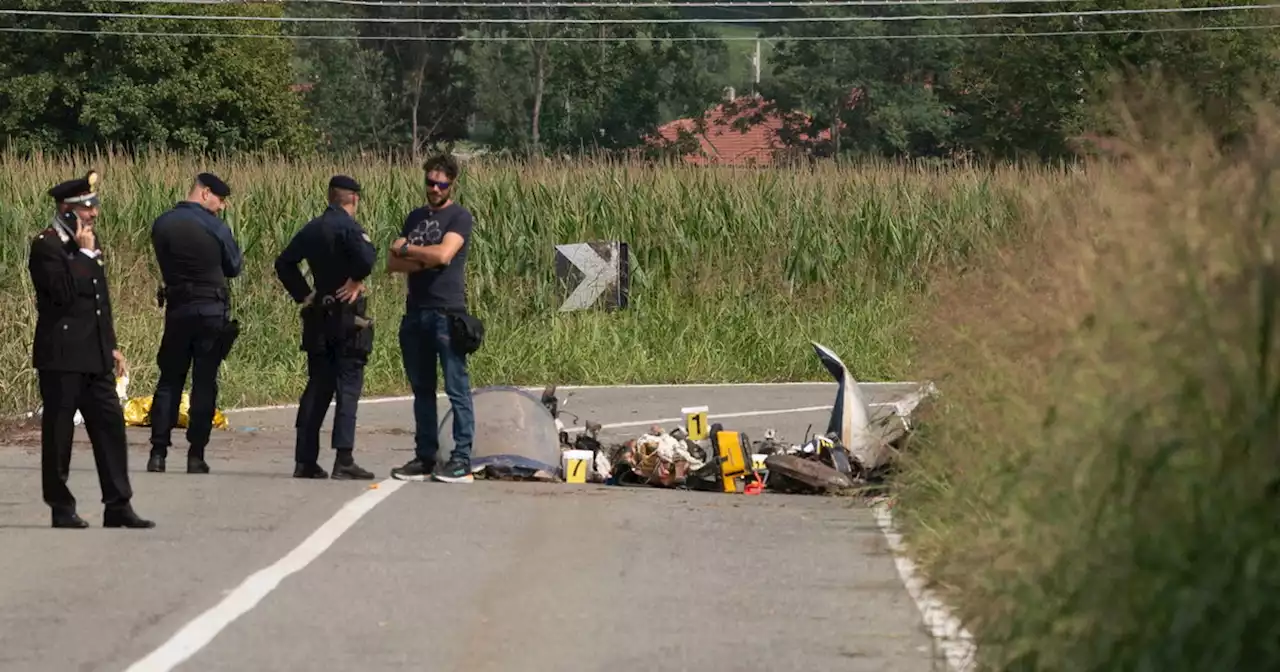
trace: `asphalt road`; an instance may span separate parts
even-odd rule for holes
[[[232,428],[216,432],[208,453],[211,475],[186,475],[180,429],[166,475],[144,472],[148,429],[130,428],[135,507],[159,525],[153,530],[103,530],[91,452],[81,431],[70,481],[90,530],[53,530],[40,498],[38,432],[11,437],[0,454],[0,670],[124,670],[151,654],[184,670],[510,670],[929,670],[946,668],[897,572],[883,536],[865,503],[850,499],[774,494],[754,496],[588,485],[486,482],[463,485],[388,482],[389,470],[412,456],[412,413],[406,400],[368,400],[361,408],[357,460],[378,475],[374,483],[292,480],[293,408],[229,411]],[[683,406],[708,404],[712,418],[755,438],[772,426],[782,438],[799,442],[807,427],[824,430],[835,385],[561,389],[567,410],[606,424],[605,439],[630,438],[657,421],[672,427]],[[871,404],[880,403],[894,391],[868,386]],[[331,462],[326,425],[324,464]],[[363,516],[344,509],[355,499]]]

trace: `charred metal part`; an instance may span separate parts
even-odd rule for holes
[[[854,486],[854,482],[849,476],[826,464],[797,454],[788,455],[774,454],[766,457],[765,464],[769,472],[768,489],[778,492],[813,494],[834,494]]]

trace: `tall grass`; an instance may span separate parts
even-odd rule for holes
[[[459,201],[476,213],[477,225],[468,270],[469,296],[475,311],[488,323],[488,345],[473,358],[474,384],[597,383],[825,379],[806,343],[815,338],[836,347],[865,380],[905,375],[910,338],[900,325],[932,272],[966,263],[977,251],[1016,232],[1026,206],[1018,192],[1030,181],[1051,184],[1052,173],[941,171],[889,165],[801,170],[732,170],[597,163],[469,164],[460,181]],[[178,155],[156,154],[133,158],[110,154],[66,157],[0,157],[0,304],[9,318],[0,327],[0,410],[26,410],[37,404],[29,360],[34,315],[25,264],[29,240],[52,215],[46,188],[93,167],[101,173],[104,214],[101,221],[123,350],[131,363],[132,393],[148,393],[155,380],[154,358],[163,318],[153,299],[158,276],[147,240],[151,221],[183,196],[191,176],[202,170],[214,170],[234,187],[228,219],[247,259],[244,277],[233,283],[234,309],[245,327],[222,373],[223,406],[293,399],[305,380],[296,310],[273,275],[272,259],[301,225],[322,210],[324,187],[332,173],[349,173],[361,181],[365,197],[358,216],[378,245],[380,267],[370,282],[377,344],[367,377],[367,394],[396,393],[406,390],[395,336],[404,296],[403,282],[380,268],[407,212],[422,202],[420,168],[368,158],[341,165],[295,164],[243,157],[204,162]],[[597,311],[558,313],[553,246],[595,239],[626,240],[632,252],[631,308],[613,314]]]
[[[1001,263],[938,288],[923,346],[930,355],[921,372],[934,375],[948,393],[927,436],[903,470],[899,509],[921,560],[976,634],[982,670],[1259,670],[1280,668],[1280,533],[1276,505],[1280,487],[1280,276],[1276,264],[1280,207],[1280,116],[1266,110],[1250,147],[1227,155],[1213,149],[1207,128],[1174,112],[1183,108],[1162,92],[1124,107],[1128,134],[1114,143],[1125,159],[1093,166],[1086,193],[1068,194],[1028,223],[1031,244],[1010,250]]]

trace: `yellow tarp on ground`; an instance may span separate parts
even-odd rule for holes
[[[130,398],[124,405],[124,414],[126,425],[143,427],[150,426],[150,411],[152,403],[152,395]],[[181,397],[178,411],[177,426],[183,428],[187,427],[189,419],[188,415],[189,405],[189,393],[184,392]],[[227,426],[227,420],[220,410],[215,409],[213,420],[213,427],[221,429]]]

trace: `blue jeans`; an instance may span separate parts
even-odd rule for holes
[[[410,308],[402,318],[399,333],[399,339],[404,367],[414,395],[415,437],[415,454],[429,469],[435,463],[439,447],[438,434],[439,426],[436,397],[437,385],[437,358],[444,373],[444,388],[453,412],[452,436],[455,444],[451,456],[469,462],[474,432],[474,412],[466,357],[455,352],[450,346],[450,332],[447,317],[439,311]]]

